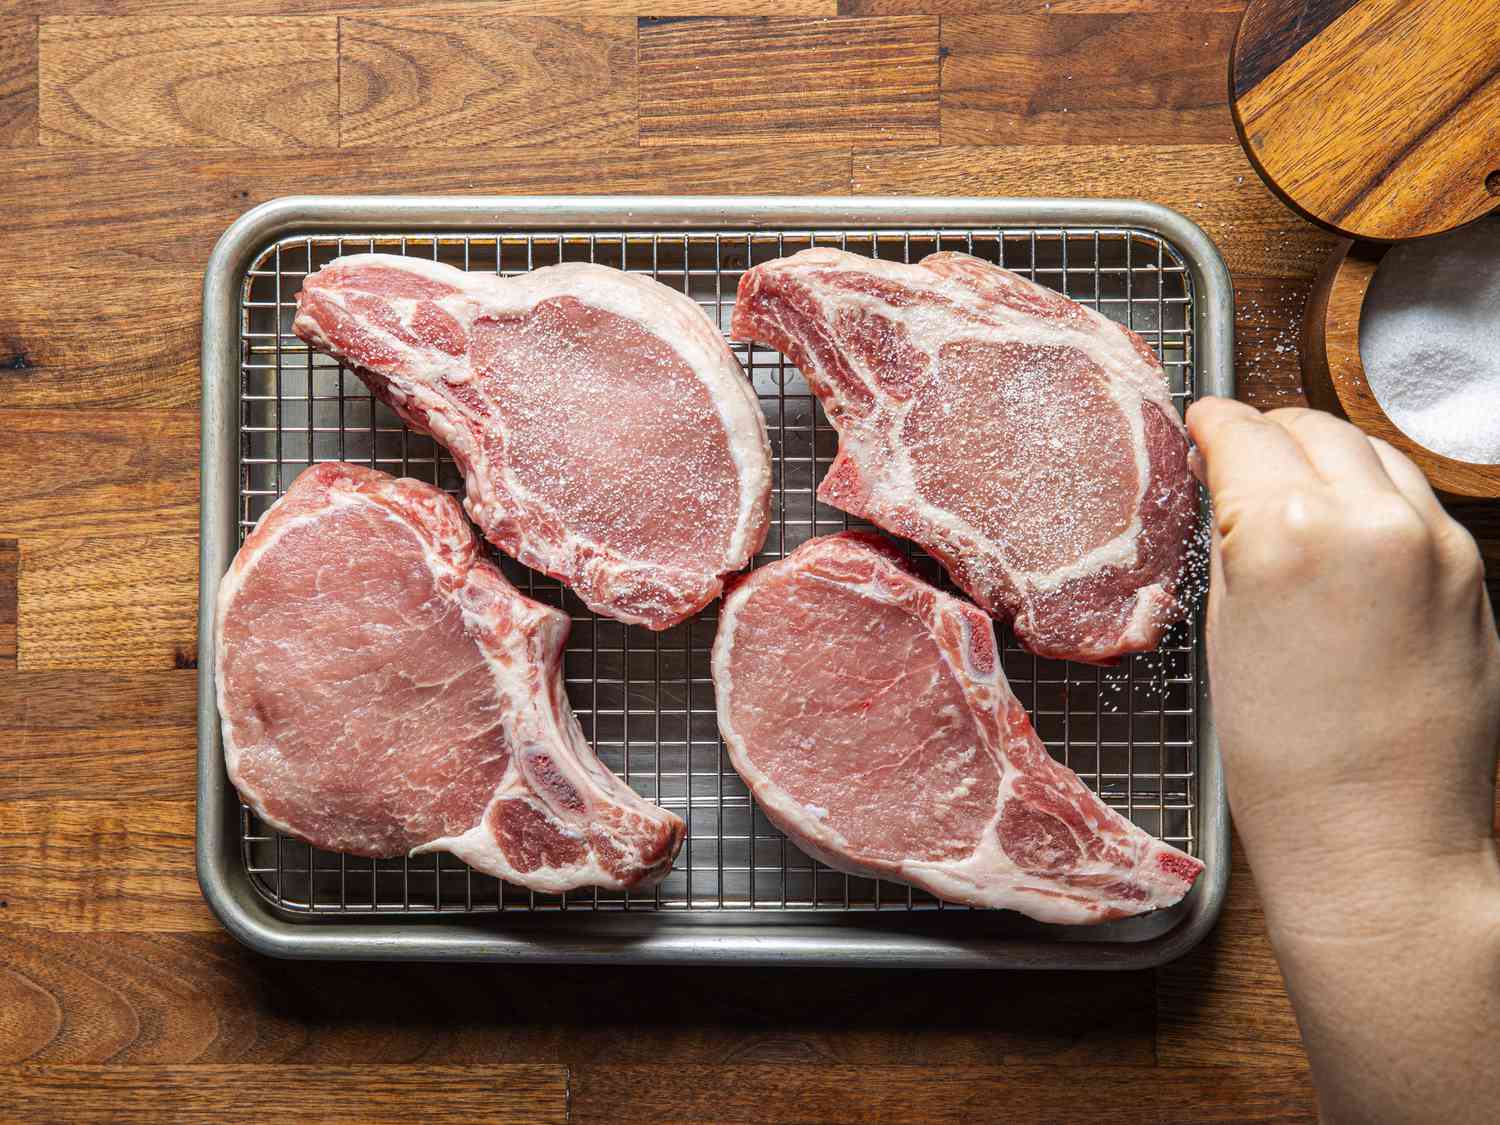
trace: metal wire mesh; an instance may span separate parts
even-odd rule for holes
[[[692,296],[719,327],[727,330],[739,276],[751,265],[819,244],[876,257],[913,262],[936,250],[963,250],[1029,277],[1134,328],[1157,350],[1171,378],[1174,398],[1183,408],[1193,395],[1193,285],[1181,255],[1158,235],[1129,228],[549,232],[326,234],[287,237],[265,248],[243,279],[239,516],[241,538],[308,463],[340,458],[423,479],[458,495],[463,482],[450,457],[429,438],[411,432],[352,375],[290,334],[296,293],[305,275],[343,253],[379,251],[434,259],[467,269],[511,275],[561,261],[592,261],[644,274]],[[476,913],[572,910],[687,911],[897,911],[954,909],[917,890],[834,872],[804,855],[767,821],[728,762],[718,736],[709,661],[718,605],[667,632],[655,633],[594,616],[559,583],[497,555],[505,574],[527,595],[567,611],[574,621],[564,663],[568,697],[601,759],[640,793],[685,817],[690,831],[673,873],[656,889],[625,894],[590,890],[559,896],[535,894],[474,872],[449,855],[371,861],[318,850],[272,830],[241,806],[242,853],[258,892],[282,909],[310,913]],[[1138,825],[1193,854],[1197,852],[1197,623],[1173,628],[1160,650],[1106,669],[1036,658],[1001,631],[1005,670],[1050,752]],[[732,344],[760,396],[774,452],[773,527],[756,565],[779,558],[807,539],[858,523],[817,501],[815,487],[836,453],[837,437],[799,372],[773,350]],[[934,561],[909,548],[918,573],[951,589]]]

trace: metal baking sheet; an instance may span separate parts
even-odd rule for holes
[[[1204,860],[1208,869],[1187,901],[1170,911],[1099,927],[1047,927],[1006,912],[961,909],[900,885],[841,875],[805,857],[765,819],[728,763],[718,739],[708,661],[718,606],[662,634],[595,617],[557,582],[496,557],[517,587],[574,618],[565,664],[569,697],[602,760],[644,795],[683,815],[690,833],[673,873],[652,891],[537,895],[474,872],[449,855],[374,861],[318,851],[268,828],[240,803],[223,772],[211,659],[200,662],[199,874],[207,899],[229,929],[255,948],[282,956],[1037,967],[1136,967],[1163,962],[1196,942],[1218,913],[1227,873],[1227,817],[1206,693],[1198,621],[1175,627],[1158,653],[1137,656],[1110,670],[1034,658],[1002,630],[1006,671],[1050,751],[1137,824]],[[355,377],[290,334],[294,296],[305,274],[343,253],[382,250],[510,276],[559,261],[586,260],[641,272],[690,295],[726,329],[739,276],[750,265],[818,244],[905,262],[939,249],[960,249],[1011,268],[1134,327],[1160,354],[1182,406],[1198,393],[1232,394],[1230,285],[1221,260],[1201,230],[1171,210],[1132,201],[722,198],[305,198],[279,199],[247,213],[223,235],[210,263],[204,289],[201,652],[211,653],[216,584],[244,535],[306,465],[341,458],[428,480],[457,494],[463,483],[450,458],[427,437],[411,433]],[[775,456],[772,530],[757,565],[851,522],[813,494],[836,449],[836,436],[798,371],[769,348],[733,344],[762,402]],[[942,584],[941,568],[913,550],[917,571]]]

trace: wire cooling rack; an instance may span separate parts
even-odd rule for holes
[[[1052,228],[650,232],[330,233],[283,238],[264,249],[246,274],[240,304],[239,530],[242,538],[301,470],[316,461],[343,459],[426,480],[458,496],[463,481],[450,457],[428,437],[412,433],[352,375],[290,333],[296,294],[305,275],[342,254],[375,251],[434,259],[468,270],[513,275],[561,261],[591,261],[644,274],[691,296],[726,331],[739,278],[749,266],[820,244],[874,257],[913,262],[938,249],[965,251],[1034,279],[1135,329],[1156,349],[1170,377],[1174,399],[1183,409],[1194,395],[1194,293],[1191,273],[1173,245],[1154,233],[1127,228]],[[323,851],[275,832],[241,805],[241,852],[254,886],[272,905],[287,911],[318,914],[469,913],[572,911],[900,911],[956,909],[904,886],[837,873],[805,856],[768,822],[729,763],[718,736],[709,659],[718,605],[662,634],[596,617],[560,584],[496,553],[496,562],[523,593],[568,612],[574,623],[564,659],[568,697],[601,759],[639,792],[684,817],[689,834],[672,874],[652,891],[536,894],[477,873],[447,854],[374,861]],[[1005,670],[1049,751],[1135,823],[1192,854],[1198,854],[1198,669],[1196,620],[1172,628],[1161,648],[1108,669],[1037,658],[1001,630]],[[761,401],[773,449],[773,520],[758,566],[781,557],[807,539],[860,523],[816,501],[815,487],[835,455],[837,437],[799,372],[768,348],[732,343]],[[916,571],[952,590],[932,559],[908,546]]]

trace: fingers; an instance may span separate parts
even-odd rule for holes
[[[1362,491],[1390,491],[1394,483],[1368,437],[1358,428],[1327,413],[1301,408],[1282,408],[1264,414],[1266,420],[1282,427],[1294,438],[1318,476],[1330,485]]]
[[[1350,424],[1323,412],[1300,408],[1283,408],[1260,414],[1244,404],[1206,398],[1189,409],[1188,427],[1198,446],[1199,459],[1208,472],[1207,484],[1214,493],[1226,485],[1247,488],[1259,486],[1269,491],[1293,482],[1302,483],[1315,479],[1333,486],[1367,492],[1398,490],[1427,518],[1440,508],[1420,472],[1388,446],[1379,450],[1375,441]],[[1217,455],[1222,470],[1215,480],[1213,461]],[[1281,430],[1286,440],[1276,438],[1273,430]],[[1193,470],[1202,477],[1199,464]]]
[[[1209,490],[1221,507],[1237,491],[1281,490],[1314,482],[1319,478],[1300,445],[1286,428],[1266,419],[1255,408],[1232,400],[1209,397],[1193,402],[1187,414],[1187,428],[1197,446]]]
[[[1484,566],[1481,554],[1472,534],[1446,510],[1423,474],[1410,459],[1382,439],[1371,437],[1370,443],[1397,489],[1424,522],[1439,547],[1442,558],[1460,588],[1467,585],[1478,594],[1482,627],[1489,628],[1494,619],[1484,581]]]
[[[1246,504],[1285,494],[1287,490],[1320,483],[1348,496],[1400,495],[1431,531],[1444,538],[1457,528],[1419,469],[1396,449],[1332,415],[1294,407],[1261,414],[1245,404],[1207,397],[1189,408],[1187,426],[1197,445],[1191,468],[1214,496],[1218,530],[1227,535]]]
[[[1371,436],[1368,441],[1374,454],[1379,458],[1386,474],[1397,489],[1430,526],[1438,527],[1447,521],[1448,516],[1424,475],[1408,458],[1382,439]]]

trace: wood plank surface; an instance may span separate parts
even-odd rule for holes
[[[1223,58],[1233,40],[1239,14],[1232,12],[1179,12],[1001,15],[985,11],[942,20],[941,128],[943,144],[982,144],[1233,143],[1235,131],[1225,107]],[[1129,49],[1136,42],[1184,44],[1188,50],[1147,54]]]
[[[839,0],[839,15],[862,15],[928,14],[946,16],[987,14],[997,15],[1109,15],[1147,13],[1242,13],[1248,0]],[[1135,55],[1148,55],[1151,49],[1147,44],[1126,43],[1122,51]],[[1180,44],[1170,42],[1155,45],[1163,51],[1173,49]]]
[[[35,144],[37,137],[37,21],[33,18],[0,15],[0,148]]]
[[[280,195],[338,191],[457,193],[500,192],[548,194],[592,189],[651,194],[777,192],[823,194],[848,191],[849,150],[760,147],[607,150],[570,146],[533,147],[496,165],[481,148],[450,151],[436,163],[428,150],[368,148],[273,154],[247,159],[230,149],[155,149],[136,152],[17,152],[7,167],[8,235],[0,241],[0,277],[6,278],[0,306],[0,408],[150,411],[198,405],[202,269],[220,232],[245,209]],[[0,447],[0,467],[10,455],[56,472],[79,448],[48,446],[45,438],[21,436],[28,448]],[[0,480],[0,536],[18,529],[5,495],[12,488],[20,504],[32,488],[25,475]],[[27,422],[11,432],[66,431],[82,421],[55,414],[47,424]],[[175,470],[196,468],[196,456],[174,447],[163,453]],[[29,525],[55,509],[50,502],[25,514]],[[99,347],[100,323],[108,327],[110,347]],[[127,433],[147,415],[131,415],[122,425]]]
[[[1222,924],[1197,951],[1158,972],[1045,974],[389,965],[275,962],[252,954],[221,929],[198,892],[194,863],[198,339],[202,268],[221,230],[256,202],[296,192],[564,193],[569,192],[1136,196],[1174,206],[1217,242],[1235,279],[1238,393],[1262,407],[1303,401],[1296,344],[1302,301],[1332,242],[1265,190],[1227,130],[1227,39],[1243,0],[454,0],[431,7],[400,0],[227,0],[210,14],[191,0],[15,0],[0,18],[0,214],[0,729],[0,1118],[25,1120],[392,1119],[560,1120],[591,1121],[1072,1121],[1083,1111],[1124,1121],[1309,1121],[1315,1109],[1295,1022],[1267,943],[1252,871],[1237,847]],[[1500,505],[1460,509],[1500,572]]]
[[[781,971],[694,967],[661,968],[452,965],[437,973],[431,966],[280,962],[253,955],[224,933],[122,933],[103,943],[92,934],[16,924],[0,949],[0,996],[12,999],[0,1011],[0,1063],[249,1064],[366,1062],[541,1063],[569,1066],[820,1067],[1015,1066],[1152,1068],[1153,974],[1049,974]]]
[[[88,793],[106,794],[117,799],[162,798],[190,799],[196,778],[196,658],[190,643],[172,654],[172,669],[137,671],[66,671],[54,668],[0,675],[0,789],[6,800],[65,798]],[[4,606],[4,578],[0,575],[0,614]],[[5,545],[0,542],[0,568],[5,564]],[[187,624],[179,614],[177,627]]]
[[[217,0],[212,9],[219,15],[269,16],[402,14],[419,16],[446,12],[454,22],[497,15],[589,17],[598,16],[638,16],[669,17],[836,16],[838,0],[444,0],[439,4],[416,5],[410,0]],[[8,0],[9,8],[19,16],[108,15],[134,18],[201,14],[203,0]],[[1134,0],[1162,3],[1167,0]],[[1132,0],[1110,0],[1126,4]]]
[[[208,1125],[237,1122],[259,1125],[304,1125],[308,1122],[366,1123],[409,1121],[417,1113],[425,1123],[464,1125],[480,1120],[505,1125],[560,1125],[568,1121],[567,1072],[556,1066],[289,1066],[270,1071],[255,1067],[109,1066],[34,1066],[0,1069],[0,1095],[9,1121],[152,1125],[163,1120]]]
[[[1022,145],[1000,146],[944,146],[934,149],[889,152],[855,149],[852,186],[855,194],[897,194],[1125,197],[1144,199],[1174,207],[1206,230],[1221,251],[1237,283],[1244,277],[1275,278],[1307,284],[1316,274],[1334,240],[1289,212],[1260,182],[1239,148],[1231,145]]]
[[[0,539],[0,673],[13,672],[17,666],[17,635],[19,574],[20,554],[18,541],[13,539]],[[13,677],[0,676],[0,690],[12,681]]]
[[[117,800],[102,790],[97,798],[7,799],[0,803],[0,899],[7,903],[0,915],[10,940],[16,926],[74,933],[153,932],[215,932],[219,927],[199,891],[194,862],[194,806],[190,791],[180,799]]]
[[[817,20],[795,19],[643,20],[640,27],[640,137],[642,145],[777,142],[809,144],[917,145],[937,143],[939,134],[938,69],[938,22],[928,17]]]
[[[634,145],[636,138],[635,20],[628,17],[573,19],[479,14],[457,21],[450,15],[344,17],[339,22],[339,123],[341,144],[410,147],[445,143],[451,137],[462,136],[470,143],[505,147],[525,144],[576,145]]]
[[[198,521],[197,493],[198,417],[191,411],[118,412],[65,410],[33,411],[0,409],[0,432],[8,436],[0,445],[0,535],[20,537],[24,559],[29,536],[69,537],[85,534],[96,536],[195,535]]]
[[[1071,1088],[1059,1083],[1057,1068],[1022,1066],[998,1068],[962,1067],[819,1068],[743,1067],[673,1069],[596,1066],[577,1071],[572,1080],[572,1121],[577,1125],[614,1122],[621,1104],[639,1106],[630,1119],[667,1125],[770,1125],[777,1122],[857,1121],[874,1125],[898,1125],[915,1120],[966,1125],[981,1120],[1071,1123],[1083,1116],[1101,1116],[1118,1123],[1250,1123],[1311,1121],[1313,1101],[1307,1074],[1298,1071],[1240,1072],[1216,1068],[1141,1068],[1089,1067]],[[637,1093],[645,1087],[652,1092],[644,1103]]]
[[[24,609],[19,630],[20,668],[30,673],[64,669],[161,670],[195,665],[198,537],[194,536],[98,536],[30,536],[24,544],[19,602]]]
[[[90,145],[127,147],[154,144],[228,144],[282,148],[337,143],[338,73],[337,26],[330,17],[241,17],[176,15],[125,19],[101,17],[47,18],[42,21],[39,45],[39,106],[41,143],[53,146]]]

